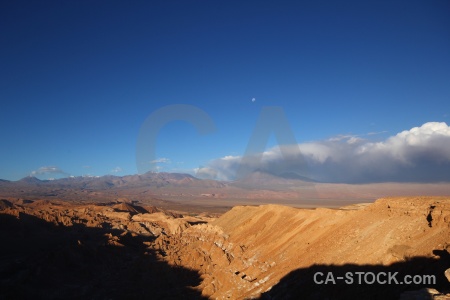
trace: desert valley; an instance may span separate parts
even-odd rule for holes
[[[226,182],[198,179],[190,175],[167,173],[148,173],[143,175],[90,178],[77,177],[43,182],[31,176],[15,182],[4,181],[0,182],[0,233],[2,240],[0,268],[0,298],[93,299],[402,299],[445,299],[449,298],[450,258],[450,198],[436,195],[450,195],[449,184],[381,184],[353,185],[325,184],[302,180],[277,178],[268,174],[256,173],[242,181]],[[353,274],[363,273],[397,273],[399,284],[359,283],[355,280],[351,284],[341,281],[324,283],[327,274],[345,277],[349,272]],[[400,283],[408,275],[435,275],[436,281],[413,284]],[[316,274],[323,274],[318,284]]]
[[[272,300],[297,299],[331,300],[352,299],[450,300],[450,0],[416,1],[118,1],[0,1],[0,137],[0,299],[115,299],[249,299]]]

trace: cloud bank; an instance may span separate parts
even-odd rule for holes
[[[304,143],[297,145],[275,147],[264,152],[261,160],[244,160],[239,156],[227,156],[212,161],[206,166],[195,170],[198,177],[225,180],[234,180],[238,170],[259,171],[282,177],[302,176],[324,182],[353,183],[388,182],[427,182],[450,181],[450,128],[446,123],[430,122],[418,127],[403,131],[380,142],[375,142],[355,136],[338,136],[327,140]]]

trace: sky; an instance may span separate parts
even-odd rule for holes
[[[408,181],[421,182],[450,181],[450,1],[130,1],[0,1],[0,137],[0,179],[15,180],[31,175],[43,179],[79,176],[128,175],[146,171],[185,172],[204,178],[232,180],[243,171],[259,170],[276,175],[292,173],[327,182],[356,182]],[[193,121],[210,120],[197,128]],[[166,124],[154,123],[160,117],[166,118]],[[286,141],[292,145],[278,147]],[[273,126],[273,135],[266,135]]]

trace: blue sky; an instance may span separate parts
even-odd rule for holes
[[[341,136],[356,136],[370,143],[384,142],[400,133],[430,122],[450,122],[450,1],[132,1],[3,1],[0,5],[0,96],[2,107],[0,111],[0,133],[3,141],[0,150],[0,178],[16,180],[33,173],[42,179],[72,175],[136,174],[136,143],[141,125],[151,113],[167,105],[188,104],[204,110],[214,121],[217,130],[212,134],[201,136],[186,122],[179,121],[168,124],[158,135],[156,156],[161,171],[191,172],[197,168],[207,168],[225,156],[243,156],[261,109],[266,106],[282,106],[298,144],[319,143]],[[267,149],[277,144],[272,137]],[[449,150],[442,149],[445,160]]]

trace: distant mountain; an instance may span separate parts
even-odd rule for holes
[[[286,173],[279,174],[276,176],[286,179],[290,179],[299,180],[307,182],[319,182],[315,180],[305,176],[303,176],[295,172],[284,172]]]
[[[45,182],[33,176],[28,176],[16,181],[16,183],[23,184],[34,185],[38,185]]]
[[[0,179],[0,186],[7,185],[11,182],[7,180]]]
[[[192,176],[193,175],[178,173],[168,173],[164,172],[158,173],[153,172],[149,172],[141,175],[131,175],[125,176],[120,178],[120,181],[115,181],[115,184],[124,187],[149,187],[158,188],[168,186],[172,186],[187,185],[191,184],[195,182],[200,182],[201,180]]]
[[[388,196],[421,195],[450,195],[450,187],[449,183],[433,184],[403,183],[384,183],[359,185],[339,184],[315,182],[310,179],[297,174],[287,173],[278,176],[258,171],[250,174],[244,178],[229,182],[206,179],[200,179],[188,174],[176,173],[150,173],[122,176],[82,177],[74,177],[52,180],[42,180],[29,176],[17,181],[0,180],[0,198],[6,199],[13,198],[20,198],[24,201],[32,201],[39,199],[81,201],[108,202],[124,197],[134,201],[142,201],[153,206],[166,205],[180,201],[198,201],[203,205],[213,199],[220,199],[220,203],[240,201],[256,201],[260,199],[274,201],[306,201],[318,199],[334,206],[337,200],[347,202],[356,200],[360,202]]]
[[[284,189],[291,187],[313,184],[314,181],[309,178],[293,173],[284,173],[279,176],[259,171],[250,174],[246,177],[232,182],[226,182],[208,179],[200,179],[188,174],[181,173],[153,172],[142,174],[119,176],[108,175],[99,177],[86,177],[82,176],[65,178],[52,180],[41,180],[32,176],[28,176],[16,181],[0,180],[1,186],[40,186],[58,189],[103,190],[115,189],[154,188],[172,187],[187,188],[224,188],[228,186],[232,186],[247,189],[271,189],[275,190]]]
[[[143,174],[135,175],[117,176],[109,175],[98,177],[73,177],[51,180],[41,180],[32,176],[28,176],[17,181],[12,182],[4,180],[1,181],[2,186],[41,186],[56,189],[70,189],[105,190],[117,188],[129,189],[136,188],[151,188],[174,187],[193,187],[204,188],[216,187],[218,188],[227,186],[224,183],[212,180],[202,180],[188,174],[178,173],[169,173],[163,172],[159,173],[151,172]]]
[[[296,174],[286,174],[297,178],[288,178],[274,175],[259,171],[257,171],[250,174],[244,178],[234,181],[230,185],[246,189],[260,189],[279,190],[283,190],[290,187],[312,185],[314,181],[308,178],[300,176]]]

